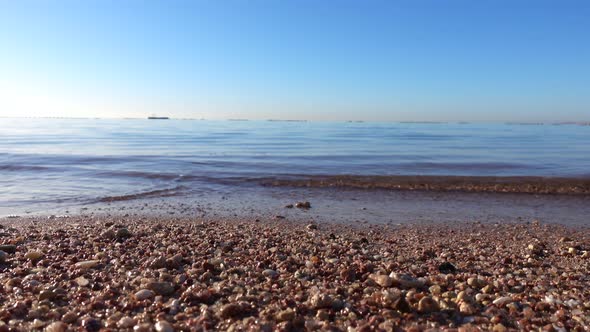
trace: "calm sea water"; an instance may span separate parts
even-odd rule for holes
[[[258,178],[348,174],[373,175],[459,175],[589,177],[590,173],[590,126],[559,125],[455,124],[279,122],[271,121],[134,120],[80,119],[17,119],[1,118],[0,124],[0,209],[41,204],[80,203],[95,202],[109,197],[131,195],[180,195],[194,191],[213,191],[233,186],[253,185]]]

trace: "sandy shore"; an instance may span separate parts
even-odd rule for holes
[[[313,224],[283,220],[214,220],[96,216],[61,218],[22,218],[1,220],[0,280],[3,286],[0,295],[0,331],[43,329],[50,331],[132,330],[136,331],[271,330],[391,331],[396,330],[471,330],[476,327],[485,330],[589,330],[590,318],[590,230],[538,223],[427,225],[382,226],[372,225]]]

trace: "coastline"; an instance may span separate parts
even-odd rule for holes
[[[321,187],[398,190],[421,191],[462,192],[513,193],[538,194],[557,194],[580,195],[590,195],[590,177],[551,177],[529,176],[458,176],[402,175],[365,176],[361,175],[333,175],[331,176],[293,176],[289,178],[269,178],[261,180],[261,184],[266,186]]]
[[[343,225],[339,223],[311,223],[304,220],[255,220],[238,217],[231,219],[99,215],[49,219],[45,217],[0,220],[3,250],[0,279],[4,287],[3,302],[0,306],[0,320],[12,328],[60,331],[76,328],[150,331],[254,329],[259,330],[302,330],[327,329],[344,332],[351,326],[355,331],[384,330],[424,330],[430,328],[454,331],[477,327],[487,330],[583,330],[589,327],[590,296],[587,292],[590,242],[590,230],[536,222],[431,224],[383,225]]]

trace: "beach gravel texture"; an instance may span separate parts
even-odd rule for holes
[[[318,330],[341,331],[438,331],[512,330],[587,331],[590,327],[590,231],[534,222],[524,223],[490,224],[372,226],[368,225],[314,224],[284,220],[236,221],[107,217],[73,217],[66,220],[34,218],[6,219],[1,221],[0,254],[0,331],[44,330],[49,331],[199,331],[212,330],[287,331]]]

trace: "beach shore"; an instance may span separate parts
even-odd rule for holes
[[[63,218],[31,217],[0,220],[0,277],[3,287],[0,293],[0,331],[19,330],[77,331],[122,330],[136,331],[273,330],[391,331],[396,330],[507,330],[584,331],[590,327],[590,277],[590,231],[586,228],[541,223],[533,220],[501,223],[440,223],[393,225],[374,225],[308,222],[304,220],[236,218],[219,219],[96,215]]]

